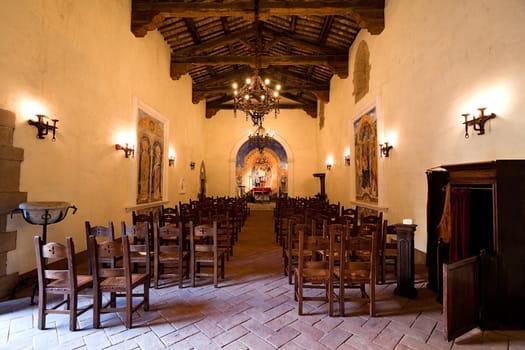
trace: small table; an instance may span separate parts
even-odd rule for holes
[[[255,199],[255,200],[264,201],[268,201],[270,200],[271,188],[267,187],[256,187],[252,189],[252,193]]]

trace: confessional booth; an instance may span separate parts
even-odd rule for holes
[[[443,304],[443,318],[445,335],[449,341],[476,327],[483,329],[525,329],[525,160],[496,160],[487,162],[444,165],[427,170],[428,193],[427,210],[428,241],[427,246],[427,263],[429,270],[429,287],[438,293],[438,298]]]

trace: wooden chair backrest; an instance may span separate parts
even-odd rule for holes
[[[76,275],[77,275],[74,255],[75,253],[74,244],[71,237],[66,237],[66,245],[56,242],[50,242],[44,245],[40,236],[35,236],[34,239],[36,258],[38,281],[39,285],[43,288],[53,280],[59,280],[67,282],[71,291],[76,289],[77,282]],[[67,266],[65,269],[50,269],[46,267],[46,260],[61,260],[66,258]]]
[[[299,275],[303,275],[305,269],[326,269],[329,267],[326,253],[330,252],[330,238],[326,236],[310,235],[303,229],[299,229],[298,260],[298,265]]]
[[[214,222],[213,225],[198,225],[193,228],[193,235],[191,236],[192,242],[193,251],[198,252],[217,252],[217,222]]]
[[[90,236],[91,243],[94,248],[92,252],[92,271],[94,283],[99,283],[103,278],[114,277],[124,277],[127,284],[131,284],[131,270],[129,254],[129,243],[128,236],[124,235],[120,240],[97,242],[94,236]],[[118,257],[122,257],[122,267],[104,267],[100,259],[116,258]]]
[[[121,223],[121,229],[122,235],[127,237],[129,245],[129,261],[132,263],[144,264],[145,270],[148,275],[151,271],[151,262],[152,252],[153,234],[149,232],[150,224],[146,221],[142,227],[134,225],[128,227],[123,220]]]
[[[181,220],[177,226],[171,224],[162,227],[158,227],[156,231],[154,243],[155,248],[153,249],[157,252],[171,252],[178,251],[181,255],[186,245],[185,241],[184,226]]]

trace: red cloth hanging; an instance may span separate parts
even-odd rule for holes
[[[451,188],[451,231],[449,256],[450,262],[454,262],[466,258],[470,256],[469,246],[470,230],[470,190],[462,188]]]

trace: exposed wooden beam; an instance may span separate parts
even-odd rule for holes
[[[304,65],[323,65],[329,67],[333,73],[344,79],[348,76],[348,59],[347,55],[311,55],[307,56],[295,55],[289,55],[287,56],[264,56],[260,58],[262,69],[269,66]],[[177,72],[182,75],[189,70],[192,64],[201,65],[222,65],[241,64],[255,67],[255,58],[251,56],[171,56],[172,73]]]
[[[250,0],[237,0],[233,2],[223,3],[208,2],[204,3],[167,1],[163,2],[152,2],[145,0],[132,0],[132,9],[131,31],[138,37],[142,37],[149,31],[154,30],[166,18],[174,17],[183,18],[221,17],[226,16],[253,18],[254,13],[254,2]],[[366,28],[373,34],[380,34],[384,28],[384,0],[368,0],[312,1],[291,0],[278,2],[266,0],[260,0],[259,7],[259,16],[262,21],[271,16],[331,16],[338,15],[356,17],[361,28]]]

